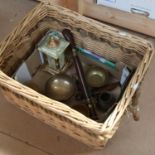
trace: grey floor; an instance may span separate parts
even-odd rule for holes
[[[49,155],[47,154],[56,155],[148,155],[154,155],[155,153],[155,102],[154,104],[155,98],[155,68],[154,70],[155,63],[154,59],[144,82],[140,99],[141,117],[140,122],[134,122],[131,117],[124,116],[120,127],[118,131],[115,136],[111,139],[104,149],[100,150],[95,150],[91,149],[79,142],[44,124],[18,109],[6,101],[0,93],[0,155]],[[36,2],[28,0],[0,0],[0,40],[2,40],[15,26],[25,15],[28,11],[32,9],[36,4]]]

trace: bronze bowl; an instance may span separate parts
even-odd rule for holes
[[[108,79],[109,75],[108,77],[108,72],[104,69],[100,67],[96,66],[92,66],[94,67],[91,67],[87,70],[86,75],[86,80],[89,86],[91,87],[98,88],[103,86],[107,83]]]
[[[74,94],[75,90],[76,86],[75,88],[75,83],[74,79],[69,76],[65,74],[59,74],[57,75],[56,75],[51,78],[47,81],[45,89],[46,89],[45,92],[46,90],[46,95],[51,98],[59,101],[65,101],[67,100]]]

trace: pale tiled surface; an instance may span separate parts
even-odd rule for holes
[[[59,155],[124,155],[147,155],[145,154],[154,155],[155,153],[155,124],[154,126],[155,118],[155,103],[154,105],[155,97],[154,93],[155,91],[155,81],[154,77],[155,73],[154,65],[155,67],[155,62],[154,60],[144,82],[143,86],[142,93],[140,100],[141,106],[141,121],[137,123],[133,122],[131,118],[124,118],[118,132],[103,150],[93,150],[84,145],[79,142],[44,124],[8,103],[0,93],[0,155],[44,155],[48,154]],[[25,14],[28,11],[35,6],[35,2],[28,0],[0,0],[0,39],[2,39],[17,23]]]

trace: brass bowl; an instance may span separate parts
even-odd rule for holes
[[[59,101],[65,101],[67,100],[74,94],[76,86],[75,88],[75,81],[70,76],[63,74],[59,74],[57,75],[56,75],[51,78],[47,81],[45,89],[46,89],[45,92],[46,90],[46,95],[51,98]]]
[[[94,66],[95,67],[91,67],[87,70],[86,75],[86,80],[89,86],[91,87],[98,88],[103,86],[107,83],[109,75],[107,71],[104,69],[100,67]]]

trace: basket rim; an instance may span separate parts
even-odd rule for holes
[[[138,46],[147,52],[144,52],[144,57],[137,70],[136,73],[131,80],[119,104],[123,104],[123,102],[127,101],[123,108],[123,111],[117,119],[113,118],[116,114],[116,110],[112,113],[104,123],[99,123],[94,121],[89,118],[88,118],[64,104],[60,102],[50,99],[47,97],[25,86],[11,78],[7,75],[1,70],[0,71],[0,85],[8,89],[37,103],[44,107],[45,109],[49,109],[52,110],[59,115],[62,115],[67,119],[77,124],[81,127],[94,132],[94,133],[99,136],[103,135],[102,136],[106,133],[108,135],[107,137],[111,138],[112,134],[110,134],[114,127],[122,116],[125,110],[132,98],[132,97],[136,90],[134,90],[131,88],[133,84],[139,83],[140,84],[147,69],[150,63],[154,53],[154,49],[152,44],[148,41],[139,37],[129,34],[121,35],[119,30],[105,24],[103,24],[92,19],[90,19],[63,7],[59,6],[44,4],[39,4],[26,16],[12,32],[9,36],[0,43],[0,60],[3,59],[2,55],[8,45],[13,42],[15,38],[13,35],[17,33],[18,29],[23,25],[22,29],[24,29],[26,25],[22,23],[30,21],[29,18],[32,14],[34,15],[36,14],[43,9],[47,9],[47,15],[51,9],[52,9],[59,12],[59,14],[64,14],[74,18],[76,17],[78,21],[82,22],[86,24],[90,27],[95,27],[96,29],[97,30],[93,33],[97,35],[98,32],[100,32],[107,35],[110,42],[111,37],[118,37],[119,35],[120,43],[125,41]],[[70,111],[70,115],[67,115],[63,109],[63,108],[67,110],[65,111]],[[137,82],[136,78],[137,80],[137,75],[140,76]],[[61,108],[56,105],[57,104],[61,105]],[[78,117],[74,117],[75,113]],[[120,109],[119,105],[117,108]],[[126,44],[130,47],[128,43]],[[62,113],[60,113],[60,109]],[[111,123],[112,118],[113,119],[113,120]],[[111,124],[111,126],[108,125]]]

